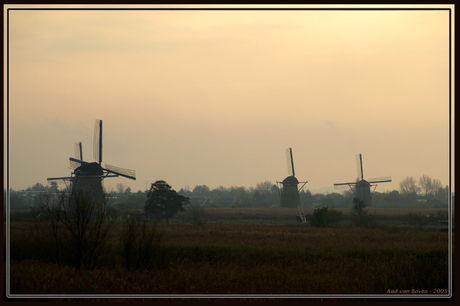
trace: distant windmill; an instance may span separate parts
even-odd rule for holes
[[[88,197],[95,201],[102,201],[103,197],[102,180],[107,177],[116,177],[121,176],[135,180],[135,170],[131,170],[105,164],[105,168],[101,166],[102,160],[102,120],[96,120],[94,132],[94,145],[93,150],[95,162],[89,162],[83,161],[81,142],[75,144],[75,148],[76,158],[69,157],[71,169],[74,169],[71,177],[48,178],[47,181],[58,180],[71,181],[71,190],[70,199],[74,198],[76,194],[81,192],[83,196]]]
[[[370,188],[371,186],[375,186],[373,192],[377,186],[377,183],[391,182],[391,178],[390,176],[378,178],[371,179],[368,181],[364,180],[363,176],[362,155],[357,153],[356,157],[358,176],[356,182],[344,183],[338,183],[333,185],[335,186],[348,185],[355,195],[357,197],[364,201],[367,207],[372,204],[372,200]]]
[[[282,182],[277,182],[277,184],[281,184],[282,188],[280,197],[281,207],[292,207],[290,208],[300,207],[300,199],[299,192],[304,186],[308,182],[299,182],[295,176],[294,165],[292,153],[292,148],[288,148],[286,151],[286,155],[288,168],[288,172],[289,176],[285,178]],[[298,183],[303,183],[302,188],[298,189]]]

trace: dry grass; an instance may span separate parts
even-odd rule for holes
[[[389,289],[425,289],[446,288],[448,284],[447,257],[448,233],[439,231],[399,230],[386,227],[371,229],[345,228],[332,229],[328,228],[319,229],[279,221],[285,220],[298,212],[294,209],[245,209],[206,209],[209,217],[219,221],[199,226],[187,223],[158,224],[158,230],[163,233],[165,243],[162,247],[162,264],[147,270],[125,270],[119,260],[120,256],[117,250],[121,225],[117,226],[108,238],[111,252],[104,265],[90,271],[84,270],[79,271],[67,266],[57,266],[34,252],[36,244],[29,235],[28,222],[12,222],[11,227],[11,293],[22,294],[30,293],[45,294],[194,294],[285,294],[289,293],[310,294],[383,294]],[[265,219],[274,221],[266,223],[259,221]],[[237,215],[242,218],[232,221]],[[394,215],[399,211],[391,210]],[[405,209],[402,215],[409,213]]]
[[[261,224],[233,224],[229,223],[219,224],[207,224],[199,227],[188,224],[178,224],[160,225],[161,230],[165,233],[165,240],[172,243],[230,245],[272,246],[281,247],[302,247],[321,248],[333,246],[334,248],[391,247],[412,248],[419,247],[442,248],[446,246],[447,233],[436,231],[404,231],[396,232],[379,228],[373,229],[345,228],[341,229],[323,228],[314,228],[302,226],[297,227],[274,224],[265,225]]]
[[[298,208],[205,208],[211,220],[269,220],[290,221],[295,220],[295,216],[299,214]],[[370,213],[379,216],[403,216],[412,213],[419,213],[422,215],[435,214],[441,209],[396,209],[376,208],[370,207],[365,209]],[[336,210],[341,212],[346,215],[350,215],[351,209],[349,208],[333,208]],[[314,213],[315,208],[304,208],[303,210],[306,215],[310,215]]]

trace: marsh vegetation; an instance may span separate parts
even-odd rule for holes
[[[31,221],[15,221],[11,223],[11,294],[22,294],[225,294],[384,294],[390,289],[425,290],[448,289],[448,233],[443,225],[433,222],[420,226],[408,223],[408,214],[435,215],[440,210],[398,210],[370,209],[369,213],[374,215],[377,226],[370,228],[353,227],[350,210],[343,209],[343,220],[333,228],[316,228],[308,224],[295,222],[296,209],[244,208],[209,208],[203,210],[206,214],[206,222],[194,223],[194,214],[185,212],[178,214],[169,222],[151,223],[143,221],[120,221],[115,223],[98,255],[98,264],[78,269],[64,261],[56,262],[43,244],[32,235]],[[306,216],[309,221],[314,210],[306,210]]]

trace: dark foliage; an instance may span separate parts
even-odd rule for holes
[[[337,227],[337,226],[342,219],[344,215],[340,212],[332,209],[330,209],[327,207],[322,207],[324,208],[315,209],[315,210],[310,219],[310,225],[314,227]]]
[[[351,209],[352,210],[351,215],[353,225],[357,227],[375,227],[376,225],[373,215],[369,214],[367,210],[366,209],[366,205],[364,201],[357,197],[356,196],[353,200],[353,205]]]
[[[148,218],[152,217],[157,220],[165,219],[167,223],[169,223],[169,219],[178,213],[185,211],[183,205],[190,204],[188,197],[183,196],[179,194],[174,190],[163,180],[159,180],[152,184],[150,189],[147,195],[148,200],[146,201],[145,208],[145,213]]]

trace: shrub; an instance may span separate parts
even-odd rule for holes
[[[405,216],[405,223],[411,226],[414,226],[420,229],[427,224],[427,217],[422,215],[419,213],[410,213]]]
[[[162,241],[162,234],[158,232],[157,228],[155,224],[148,224],[146,220],[142,220],[142,214],[135,214],[125,219],[120,236],[120,252],[125,266],[129,271],[132,267],[138,269],[148,269],[152,267],[154,262],[158,265],[162,262],[158,260],[158,254]]]
[[[342,220],[343,216],[341,212],[334,210],[331,209],[330,211],[328,207],[322,207],[324,208],[315,209],[310,219],[310,225],[314,227],[337,227],[338,223]]]
[[[95,201],[81,193],[77,193],[74,198],[69,198],[64,192],[55,197],[45,191],[39,198],[33,222],[33,228],[32,233],[41,246],[48,254],[48,258],[57,263],[73,264],[77,270],[82,266],[89,269],[93,269],[107,252],[106,242],[108,233],[113,229],[114,223],[107,221],[106,214],[109,205],[105,196],[101,202]]]
[[[357,227],[364,227],[371,228],[376,227],[375,217],[374,215],[370,215],[366,209],[366,205],[364,201],[361,199],[357,197],[356,196],[353,200],[353,205],[351,209],[352,210],[351,214],[352,224]]]
[[[207,216],[204,207],[194,204],[192,204],[187,207],[186,212],[187,219],[192,220],[195,224],[199,226],[205,224],[207,221]]]

